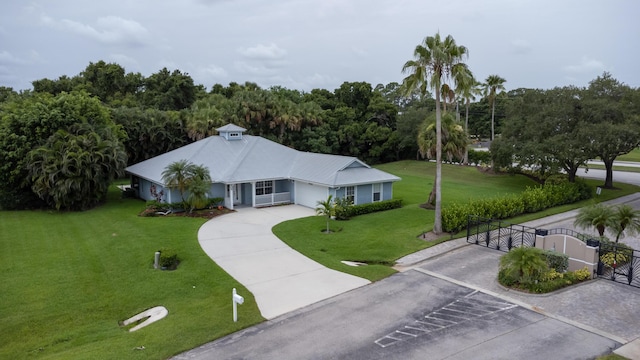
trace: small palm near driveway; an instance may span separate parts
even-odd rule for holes
[[[267,208],[240,208],[237,212],[214,218],[203,225],[198,231],[198,240],[204,251],[223,269],[252,292],[263,317],[270,319],[289,312],[362,286],[369,284],[368,280],[326,268],[318,263],[309,259],[282,242],[271,231],[272,227],[284,221],[315,215],[315,210],[297,205],[289,205]]]

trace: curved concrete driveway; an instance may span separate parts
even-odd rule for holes
[[[314,210],[297,205],[288,205],[268,208],[241,208],[236,212],[214,218],[204,224],[198,231],[198,239],[202,248],[218,265],[252,292],[263,317],[270,319],[286,313],[370,283],[368,280],[326,268],[318,263],[309,259],[280,241],[270,230],[274,225],[287,220],[315,215]]]

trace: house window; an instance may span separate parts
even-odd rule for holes
[[[374,202],[382,200],[381,199],[381,184],[377,183],[375,184],[373,184],[373,200]]]
[[[355,204],[355,187],[353,186],[348,186],[350,187],[346,187],[345,196],[345,197],[351,204]]]
[[[257,183],[256,181],[255,194],[257,195],[261,195],[272,194],[273,192],[273,181],[258,181]]]

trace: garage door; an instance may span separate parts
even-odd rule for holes
[[[328,196],[328,191],[327,187],[318,185],[313,185],[308,183],[296,182],[295,193],[295,203],[301,205],[315,209],[317,205],[317,200],[326,200]]]

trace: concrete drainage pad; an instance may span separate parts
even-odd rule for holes
[[[133,332],[138,330],[151,324],[167,316],[168,310],[163,306],[156,306],[140,313],[128,319],[124,320],[121,324],[121,326],[126,326],[139,321],[146,318],[146,319],[135,326],[128,331]]]

